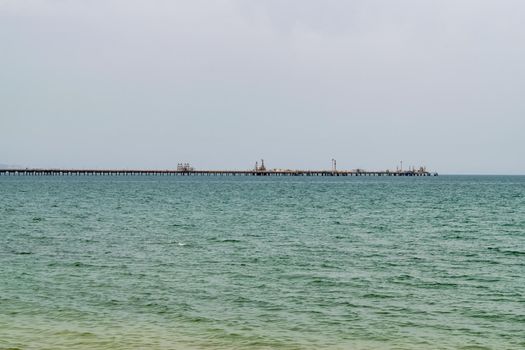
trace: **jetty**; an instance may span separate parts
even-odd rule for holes
[[[339,170],[335,169],[327,170],[303,170],[281,169],[267,169],[263,166],[257,166],[253,169],[247,170],[198,170],[185,164],[174,169],[165,169],[161,170],[149,169],[62,169],[54,168],[50,169],[32,168],[8,169],[0,169],[0,176],[314,176],[318,177],[325,176],[414,176],[436,176],[439,174],[429,172],[424,168],[404,170],[400,170],[368,171],[360,169],[348,170]]]

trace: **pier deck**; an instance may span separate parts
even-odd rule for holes
[[[425,171],[374,171],[340,170],[266,170],[262,171],[258,170],[168,170],[160,170],[114,169],[0,169],[0,176],[19,175],[48,176],[102,176],[117,175],[121,176],[144,175],[169,176],[437,176],[437,173],[433,173]]]

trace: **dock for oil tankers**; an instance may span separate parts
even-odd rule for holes
[[[173,170],[127,169],[0,169],[0,176],[147,176],[250,176],[315,176],[319,177],[324,176],[415,176],[436,176],[439,174],[429,172],[425,170],[400,170],[392,171],[388,170],[382,171],[348,170],[282,170],[278,169],[268,170],[193,170],[183,169]]]

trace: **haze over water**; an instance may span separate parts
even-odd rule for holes
[[[444,176],[425,178],[279,178],[230,177],[3,177],[0,183],[0,349],[183,349],[187,348],[358,349],[523,349],[525,345],[525,177]]]

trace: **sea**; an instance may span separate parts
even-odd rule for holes
[[[436,349],[525,349],[525,176],[354,177],[122,176],[0,176],[0,349],[96,350],[101,349]]]

